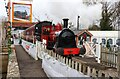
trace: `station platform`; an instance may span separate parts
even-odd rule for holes
[[[15,45],[15,52],[18,65],[19,71],[19,76],[12,76],[15,77],[20,77],[20,79],[22,78],[26,78],[24,79],[29,78],[27,79],[32,78],[39,78],[42,79],[40,78],[48,79],[48,78],[43,69],[42,68],[42,60],[37,60],[37,61],[32,58],[32,57],[28,55],[26,51],[24,50],[22,46],[18,45]],[[9,70],[10,73],[12,70]],[[13,77],[11,76],[9,75],[9,77]],[[11,63],[15,64],[12,62],[11,62]]]

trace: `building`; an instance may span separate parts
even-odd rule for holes
[[[116,45],[120,46],[120,39],[118,35],[119,35],[119,32],[117,31],[95,31],[81,30],[83,31],[74,30],[74,32],[77,37],[76,36],[77,44],[78,45],[79,45],[80,39],[85,32],[87,36],[87,40],[88,42],[92,42],[96,44],[101,44],[106,45],[108,41],[110,45]]]

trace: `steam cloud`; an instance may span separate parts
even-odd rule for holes
[[[43,1],[39,0],[33,0],[33,12],[34,16],[40,20],[53,20],[54,23],[59,23],[57,22],[61,23],[63,18],[69,18],[69,22],[72,22],[76,28],[77,22],[77,17],[79,14],[80,18],[80,27],[82,28],[86,28],[90,25],[97,20],[99,20],[101,17],[101,11],[102,5],[100,4],[93,5],[89,6],[89,7],[84,4],[83,4],[81,0],[77,0],[73,1],[75,0],[71,1],[73,0],[67,1],[55,1],[41,0]]]

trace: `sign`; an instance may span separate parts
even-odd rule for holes
[[[15,22],[32,22],[32,4],[18,3],[13,3],[12,8],[13,6],[12,15],[12,21]]]
[[[29,47],[31,46],[27,45],[24,47],[28,50],[31,48]]]

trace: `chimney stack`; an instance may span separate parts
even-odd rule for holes
[[[63,20],[63,25],[64,23],[63,28],[68,28],[68,20],[70,19],[66,18],[64,19]]]
[[[78,16],[77,21],[77,30],[79,30],[79,20],[80,16]]]

